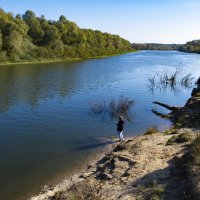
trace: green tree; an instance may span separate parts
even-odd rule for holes
[[[75,23],[68,20],[65,16],[61,15],[58,21],[47,20],[43,15],[40,17],[36,17],[35,13],[29,10],[21,17],[19,14],[14,17],[11,13],[7,13],[0,9],[0,61],[10,61],[14,62],[19,61],[27,61],[60,59],[77,58],[85,58],[97,56],[116,54],[132,50],[131,45],[128,41],[116,35],[112,35],[107,33],[103,33],[99,31],[94,31],[90,29],[82,29]]]
[[[11,31],[9,35],[4,38],[4,44],[3,42],[4,50],[5,50],[7,51],[8,57],[9,55],[12,60],[19,60],[21,54],[22,56],[23,52],[22,46],[23,38],[21,34],[15,30]]]
[[[0,31],[0,52],[2,48],[3,40],[1,30]]]
[[[23,19],[29,27],[28,35],[32,38],[34,44],[39,44],[39,43],[42,39],[44,35],[44,32],[41,27],[39,20],[35,17],[35,13],[31,12],[33,11],[28,10],[28,12],[27,10],[23,16]]]

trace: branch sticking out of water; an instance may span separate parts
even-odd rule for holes
[[[182,86],[186,87],[190,87],[192,82],[194,79],[191,74],[187,74],[189,75],[184,76],[181,81]]]

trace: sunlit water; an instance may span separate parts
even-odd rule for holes
[[[185,88],[177,86],[176,90],[167,89],[157,86],[152,91],[149,85],[148,78],[156,73],[161,73],[164,71],[173,71],[177,68],[181,68],[185,74],[190,73],[196,78],[200,75],[200,55],[183,53],[174,51],[143,51],[134,53],[100,59],[96,59],[73,63],[65,63],[9,66],[0,66],[0,199],[5,200],[13,200],[26,198],[27,196],[35,194],[40,190],[40,186],[49,183],[57,177],[61,177],[65,174],[69,174],[74,169],[80,167],[90,154],[98,149],[103,147],[107,143],[101,138],[108,138],[116,134],[116,130],[115,121],[109,121],[96,117],[91,117],[90,112],[90,105],[95,102],[101,100],[108,100],[112,98],[117,98],[122,95],[131,99],[135,99],[137,104],[132,108],[133,118],[132,122],[126,122],[125,136],[131,136],[142,133],[146,129],[152,125],[156,125],[163,129],[170,126],[170,122],[154,115],[150,110],[157,107],[152,102],[156,100],[173,105],[183,106],[190,95],[192,88]],[[168,112],[158,107],[159,111]]]

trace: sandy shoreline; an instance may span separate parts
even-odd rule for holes
[[[70,191],[74,186],[80,188],[86,185],[89,187],[95,187],[95,191],[97,190],[101,197],[101,199],[134,199],[140,196],[140,185],[147,184],[145,183],[153,182],[155,177],[159,179],[170,179],[170,172],[174,165],[172,161],[171,161],[175,155],[180,158],[185,152],[185,144],[178,144],[170,146],[166,146],[167,141],[173,135],[167,135],[159,133],[151,135],[142,135],[129,138],[123,143],[117,142],[108,147],[101,154],[97,154],[86,169],[75,174],[69,178],[63,179],[63,181],[53,187],[49,188],[46,186],[42,192],[37,196],[30,198],[32,200],[40,200],[63,199],[56,196],[70,194]],[[133,184],[136,187],[129,187]],[[124,194],[123,198],[119,197]]]
[[[87,161],[80,166],[75,169],[73,169],[71,174],[70,176],[68,172],[67,174],[69,175],[65,175],[61,176],[64,178],[55,178],[54,184],[41,186],[42,190],[41,190],[39,195],[28,198],[29,199],[33,200],[37,199],[41,199],[46,198],[46,195],[55,193],[61,189],[65,188],[69,185],[70,187],[71,183],[72,182],[76,182],[77,177],[79,176],[88,170],[88,169],[96,164],[98,160],[102,159],[105,155],[110,153],[115,146],[117,145],[116,140],[117,142],[117,139],[113,140],[111,139],[107,139],[107,143],[109,143],[103,147],[100,147],[100,148],[96,150],[87,157]]]

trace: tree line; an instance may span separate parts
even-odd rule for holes
[[[132,48],[133,48],[137,50],[178,50],[178,48],[182,45],[174,44],[167,44],[151,43],[134,43],[132,44]]]
[[[100,56],[117,54],[132,51],[131,43],[117,35],[113,35],[108,33],[103,33],[97,30],[85,29],[79,28],[76,23],[68,20],[65,16],[61,15],[57,21],[53,20],[48,20],[42,15],[41,17],[37,17],[34,12],[28,10],[22,15],[18,14],[15,16],[11,13],[7,13],[2,9],[0,9],[0,63],[13,62],[22,62],[26,61],[30,62],[39,61],[65,60],[69,59],[80,58],[80,59]]]
[[[200,40],[195,40],[188,42],[185,44],[166,44],[150,43],[134,43],[132,44],[132,48],[136,50],[174,50],[186,52],[196,53],[200,53]]]
[[[179,50],[184,52],[199,53],[200,53],[200,40],[195,40],[188,42],[180,47]]]

